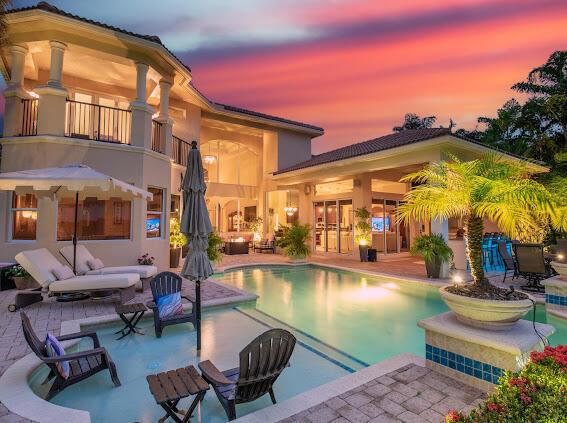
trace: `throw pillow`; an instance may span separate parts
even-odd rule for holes
[[[99,258],[94,258],[96,259],[89,259],[87,262],[88,265],[91,270],[98,270],[104,268],[104,264],[103,263]]]
[[[65,355],[65,351],[62,345],[57,338],[48,332],[46,337],[45,344],[46,349],[48,357],[59,357]],[[69,376],[70,370],[69,361],[62,361],[55,364],[58,372],[62,378],[67,379]]]
[[[60,265],[51,270],[53,274],[57,279],[58,280],[64,280],[69,279],[75,277],[75,275],[70,267],[66,265]]]
[[[161,319],[165,319],[173,317],[180,315],[183,315],[183,310],[181,298],[181,292],[171,294],[162,296],[157,298],[157,304],[159,316]]]

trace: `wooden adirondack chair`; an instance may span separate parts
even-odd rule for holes
[[[26,313],[21,310],[22,327],[26,341],[36,356],[51,369],[44,383],[54,378],[54,381],[47,395],[46,400],[48,400],[64,389],[93,375],[108,368],[113,382],[116,387],[121,385],[120,381],[118,377],[115,365],[105,348],[101,346],[96,332],[82,332],[56,337],[60,341],[64,341],[87,337],[91,338],[93,342],[94,348],[90,350],[71,353],[58,357],[52,357],[48,356],[44,343],[37,336]],[[64,361],[69,362],[70,370],[69,378],[65,379],[61,376],[56,367],[56,363]]]
[[[181,292],[182,284],[182,278],[177,274],[170,272],[162,272],[157,275],[151,280],[150,285],[153,297],[153,301],[150,301],[145,305],[153,311],[155,332],[157,337],[160,338],[163,330],[166,326],[189,322],[196,326],[196,301],[185,296],[180,296],[192,304],[192,311],[183,315],[165,319],[160,318],[157,306],[157,298],[165,295],[169,295],[177,292]]]
[[[251,402],[268,393],[274,405],[276,400],[273,390],[273,385],[281,373],[288,364],[297,339],[290,333],[283,329],[271,329],[257,337],[240,352],[239,357],[240,367],[222,372],[209,360],[199,363],[203,377],[213,388],[230,421],[236,419],[236,404]]]

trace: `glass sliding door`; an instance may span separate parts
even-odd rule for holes
[[[398,227],[396,223],[396,213],[397,201],[393,200],[385,200],[385,222],[384,229],[385,227],[386,245],[386,253],[394,253],[398,252]]]
[[[339,243],[340,253],[347,254],[352,253],[353,245],[353,211],[352,200],[340,200],[339,203]]]
[[[376,249],[380,253],[385,252],[385,226],[384,203],[384,199],[372,199],[372,214],[371,218],[372,236],[372,248]]]
[[[372,245],[378,252],[387,253],[395,253],[409,250],[409,226],[404,223],[397,223],[397,210],[401,202],[397,200],[372,199],[372,217],[371,221],[372,229]]]
[[[327,252],[338,252],[338,247],[337,224],[338,218],[337,213],[338,209],[336,201],[325,201],[325,228],[326,236]]]

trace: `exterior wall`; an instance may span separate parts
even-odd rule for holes
[[[293,165],[311,159],[311,137],[293,132],[280,130],[278,131],[277,150],[277,170],[283,169]]]

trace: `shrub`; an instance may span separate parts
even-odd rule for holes
[[[293,259],[304,259],[311,253],[307,243],[310,238],[310,225],[307,224],[303,225],[295,223],[295,224],[281,228],[283,231],[282,236],[278,241],[278,246],[284,248],[284,251],[287,256]]]
[[[142,255],[142,256],[138,258],[138,264],[141,265],[153,265],[154,263],[155,258],[154,257],[149,255],[149,253],[146,253]]]
[[[208,242],[207,254],[209,259],[212,263],[216,263],[220,262],[222,258],[222,254],[220,250],[220,246],[223,242],[221,236],[216,232],[209,233]]]
[[[187,244],[187,240],[185,235],[180,231],[180,224],[179,220],[175,218],[170,218],[170,233],[169,240],[170,248],[175,249],[180,248]]]
[[[519,372],[507,372],[500,380],[500,384],[494,393],[490,395],[486,402],[467,415],[452,410],[446,417],[446,423],[462,423],[537,422],[567,422],[567,345],[554,347],[546,346],[543,352],[532,352],[530,362]]]
[[[372,237],[370,218],[371,217],[370,212],[364,207],[355,209],[354,214],[357,221],[355,225],[356,233],[355,239],[358,244],[365,245],[371,245]]]
[[[30,277],[30,275],[22,266],[18,265],[12,267],[6,271],[6,276],[9,278],[20,277],[25,278]]]
[[[452,251],[441,234],[433,234],[429,235],[422,235],[415,238],[409,252],[413,255],[420,256],[427,262],[430,263],[437,257],[441,262],[447,262],[453,255]]]

